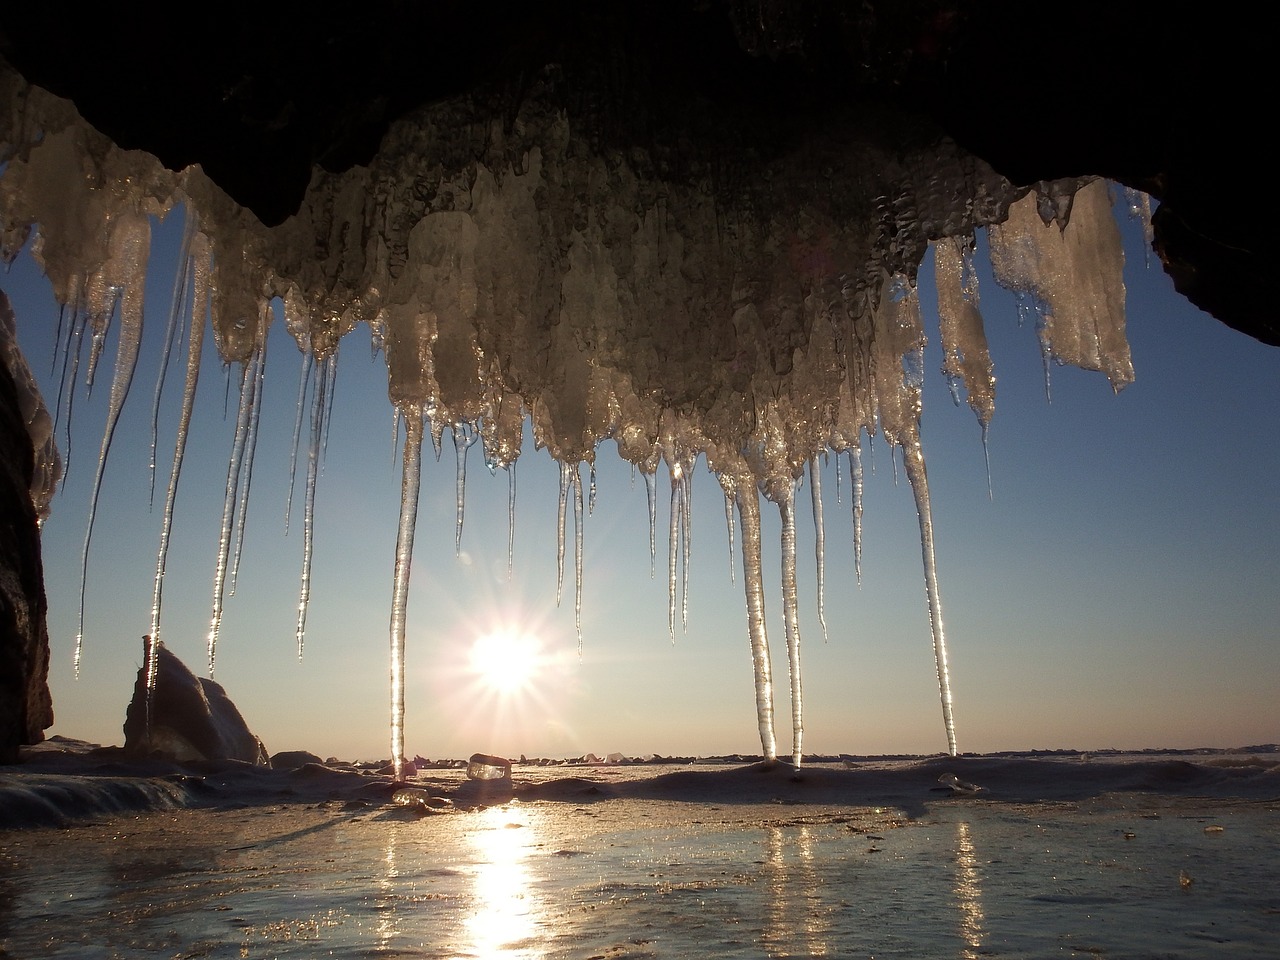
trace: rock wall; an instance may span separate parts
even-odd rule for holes
[[[49,647],[46,620],[47,603],[44,587],[40,534],[30,490],[34,468],[33,446],[26,428],[16,386],[6,365],[0,362],[0,763],[16,763],[20,746],[40,742],[53,722],[52,700],[48,686]]]

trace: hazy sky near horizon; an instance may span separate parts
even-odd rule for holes
[[[1280,352],[1226,327],[1179,297],[1153,255],[1147,264],[1139,224],[1124,219],[1129,335],[1137,381],[1116,395],[1103,375],[1054,366],[1048,400],[1036,333],[990,276],[980,236],[980,299],[997,377],[996,412],[989,434],[990,484],[978,424],[966,404],[954,405],[943,377],[931,274],[922,271],[920,294],[928,336],[922,424],[960,751],[1235,746],[1280,741],[1280,549]],[[408,617],[405,752],[438,759],[482,752],[514,756],[759,754],[738,538],[731,561],[721,492],[701,459],[694,486],[687,628],[668,636],[667,537],[670,484],[659,467],[656,573],[652,573],[645,483],[605,442],[597,454],[597,505],[586,518],[581,651],[575,634],[572,515],[568,522],[563,600],[556,606],[557,465],[527,437],[517,468],[515,547],[508,581],[508,476],[486,471],[478,444],[469,454],[462,550],[454,553],[456,457],[448,430],[439,461],[426,451]],[[355,760],[389,756],[389,618],[401,475],[384,367],[363,325],[342,342],[332,421],[316,497],[311,598],[302,659],[293,640],[302,563],[304,448],[284,530],[301,355],[279,322],[272,329],[246,536],[234,594],[226,597],[214,675],[271,752],[299,749]],[[181,388],[182,360],[173,362],[161,408],[155,507],[149,507],[151,410],[181,225],[177,213],[156,227],[142,353],[107,466],[88,562],[83,655],[78,679],[72,667],[86,521],[116,347],[108,343],[92,394],[76,387],[67,478],[43,531],[55,723],[47,733],[117,744],[148,630],[160,524]],[[806,755],[945,752],[914,502],[900,464],[879,436],[866,449],[861,584],[854,576],[849,468],[829,457],[823,471],[826,544],[825,639],[818,622],[807,485],[797,497]],[[209,336],[167,565],[162,634],[168,647],[204,676],[214,570],[236,409]],[[52,409],[58,392],[52,367],[57,311],[38,269],[26,252],[0,280],[18,315],[19,340]],[[479,681],[467,656],[478,636],[510,624],[537,638],[542,667],[526,691],[504,697]],[[776,511],[765,503],[764,559],[779,755],[790,754],[791,732]]]

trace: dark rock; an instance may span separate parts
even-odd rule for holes
[[[300,768],[308,764],[324,766],[324,762],[318,755],[305,751],[283,751],[272,755],[270,759],[270,766],[274,769],[293,769]]]
[[[181,761],[204,760],[235,760],[261,766],[272,766],[261,740],[252,733],[242,716],[221,685],[209,679],[196,677],[181,660],[161,643],[157,645],[157,674],[148,712],[146,655],[138,673],[123,729],[125,736],[124,752],[132,756],[145,756],[157,753]],[[144,637],[144,650],[149,645]]]
[[[15,383],[6,363],[0,361],[0,763],[17,763],[21,746],[43,741],[45,729],[53,724],[52,700],[47,682],[49,655],[41,546],[37,515],[30,492],[34,468],[34,455]],[[0,310],[9,311],[8,300],[0,290]]]

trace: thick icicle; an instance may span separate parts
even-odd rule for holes
[[[289,466],[289,483],[286,498],[286,511],[284,531],[287,536],[289,529],[293,494],[296,484],[296,469],[305,409],[305,401],[308,384],[313,375],[314,359],[309,346],[302,348],[298,391],[295,408],[295,420]]]
[[[569,464],[563,462],[559,465],[560,478],[558,502],[557,531],[557,577],[556,604],[558,608],[562,600],[564,565],[565,543],[565,529],[567,518],[567,507],[568,497],[572,481]]]
[[[161,642],[161,616],[163,585],[178,485],[183,464],[201,365],[206,313],[208,308],[210,256],[208,242],[201,234],[191,242],[188,255],[191,265],[189,272],[192,287],[190,323],[188,333],[186,372],[170,476],[163,510],[153,595],[150,636],[150,644]],[[154,690],[156,661],[153,656],[149,663],[147,686],[149,691]]]
[[[759,498],[752,479],[744,476],[738,480],[735,500],[741,525],[741,549],[748,631],[753,669],[758,727],[765,764],[776,764],[777,751],[774,727],[773,689],[765,610],[761,548]]]
[[[418,504],[423,433],[423,410],[411,405],[405,412],[406,434],[404,442],[400,514],[396,547],[390,625],[390,687],[391,719],[390,723],[391,755],[395,778],[403,781],[406,771],[404,740],[406,630],[410,574]]]
[[[508,476],[508,539],[507,562],[507,578],[509,582],[512,578],[513,568],[515,527],[516,485],[515,463],[511,462],[505,465]]]
[[[677,600],[677,573],[679,554],[681,519],[683,513],[681,487],[681,469],[678,461],[670,463],[671,481],[671,490],[669,524],[668,577],[669,611],[669,631],[671,642],[675,644],[675,627]]]
[[[827,627],[825,619],[824,602],[825,556],[825,538],[821,483],[821,467],[817,456],[812,456],[809,461],[810,489],[815,535],[815,556],[817,612],[825,643],[827,639]]]
[[[682,631],[687,631],[690,565],[692,545],[692,468],[691,464],[685,468],[681,489],[682,570],[681,601],[681,615]]]
[[[656,474],[650,470],[645,470],[643,474],[645,483],[649,524],[649,541],[651,560],[651,579],[656,577]]]
[[[781,578],[784,620],[787,640],[793,732],[792,757],[794,766],[799,770],[802,760],[803,722],[803,704],[800,662],[800,633],[798,611],[796,567],[796,528],[794,510],[794,485],[778,503],[781,522]]]
[[[954,402],[959,405],[961,388],[967,395],[969,405],[979,421],[986,465],[989,498],[993,493],[989,453],[989,428],[995,405],[995,378],[979,307],[977,280],[973,267],[973,242],[971,236],[941,239],[933,245],[940,331],[944,352],[943,373],[947,376]]]
[[[864,479],[860,445],[855,444],[848,450],[852,491],[853,540],[855,567],[855,576],[857,583],[861,585],[861,552],[863,508]]]
[[[150,225],[146,217],[136,213],[123,216],[116,225],[110,240],[110,259],[91,280],[86,291],[91,321],[95,326],[95,339],[104,333],[112,314],[118,309],[120,317],[120,330],[106,421],[91,493],[82,557],[79,599],[79,618],[73,658],[75,674],[78,678],[83,641],[88,560],[101,485],[115,430],[132,381],[140,345],[143,317],[145,267],[150,244]]]
[[[580,470],[580,465],[575,464],[572,470],[572,481],[574,501],[575,543],[575,625],[579,657],[582,652],[581,608],[583,587],[584,522],[583,509],[583,494]]]
[[[918,435],[908,439],[903,445],[904,468],[913,491],[918,513],[927,597],[944,724],[950,756],[957,756],[957,747],[947,653],[944,634],[936,565],[930,500],[923,452]]]
[[[735,544],[733,511],[734,507],[734,498],[725,490],[724,499],[729,563],[729,567],[732,583],[736,578],[736,573],[734,567]]]
[[[310,594],[312,557],[313,553],[315,498],[321,463],[322,443],[325,431],[327,413],[329,409],[326,394],[328,388],[333,382],[333,373],[330,368],[337,365],[337,353],[332,353],[319,361],[319,368],[316,372],[316,388],[313,398],[311,433],[308,457],[308,470],[305,493],[303,554],[296,633],[297,651],[300,660],[303,654],[306,620]]]
[[[224,602],[224,594],[234,526],[234,517],[244,452],[248,438],[256,376],[256,366],[259,354],[256,350],[241,367],[240,399],[231,455],[229,459],[217,559],[215,567],[212,610],[207,645],[208,674],[213,675]]]

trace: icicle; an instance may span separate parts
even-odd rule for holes
[[[266,332],[269,319],[268,306],[264,304],[259,319],[260,341],[255,355],[249,429],[245,450],[240,488],[230,574],[230,596],[235,595],[239,564],[242,553],[247,523],[247,516],[258,427],[261,415],[262,397],[265,376],[267,339]]]
[[[291,505],[296,482],[296,469],[305,409],[305,401],[308,384],[313,375],[314,359],[309,344],[301,350],[301,361],[298,390],[295,409],[295,418],[289,467],[289,482],[286,500],[286,513],[284,531],[288,535],[291,516]]]
[[[680,539],[680,521],[682,516],[681,493],[681,468],[679,462],[675,461],[669,464],[671,479],[671,491],[669,525],[669,559],[668,568],[669,618],[669,631],[671,642],[675,643],[675,626],[677,599],[677,569]]]
[[[692,542],[692,464],[685,469],[681,487],[681,523],[683,559],[682,564],[681,608],[682,631],[687,632],[689,576]]]
[[[231,544],[237,495],[244,451],[248,438],[255,378],[249,371],[256,360],[256,351],[247,362],[241,364],[240,400],[231,455],[229,459],[217,561],[215,567],[212,613],[207,643],[208,674],[213,675],[224,602],[224,594]]]
[[[172,528],[177,489],[183,463],[201,365],[205,318],[208,306],[210,254],[207,240],[201,235],[193,243],[189,254],[194,269],[190,272],[192,289],[190,322],[188,334],[186,373],[171,470],[163,513],[154,586],[150,636],[150,642],[154,644],[161,641],[161,614],[163,583],[167,556]],[[155,675],[150,673],[147,680],[148,691],[154,691]],[[154,658],[151,663],[154,670]]]
[[[593,515],[595,509],[597,497],[597,480],[594,459],[590,466],[590,475],[588,509],[588,515]]]
[[[651,560],[651,579],[656,578],[656,474],[652,471],[647,470],[643,472],[646,490],[649,524],[649,541]]]
[[[333,361],[325,365],[326,383],[325,388],[326,408],[324,412],[324,422],[320,456],[320,464],[322,473],[326,454],[330,425],[332,421],[332,413],[336,391],[336,380],[338,365],[337,358],[341,348],[341,339],[334,344],[333,352],[328,359]]]
[[[765,611],[761,549],[759,500],[754,485],[748,477],[739,481],[735,499],[742,529],[741,546],[747,619],[754,679],[757,719],[764,761],[768,766],[777,762],[777,750],[774,729],[773,690]]]
[[[853,538],[856,583],[861,586],[861,552],[864,480],[860,446],[856,444],[849,449],[849,459],[852,493]]]
[[[152,720],[154,705],[154,696],[158,674],[158,655],[161,644],[157,636],[151,634],[143,637],[145,643],[144,650],[146,674],[145,685],[144,733],[146,742],[150,743],[152,731]]]
[[[179,261],[161,355],[152,411],[149,466],[150,472],[149,506],[153,504],[157,458],[160,406],[168,369],[170,365],[174,340],[178,336],[185,313],[183,303],[188,287],[188,272],[190,268],[190,253],[196,230],[197,216],[193,212],[185,218],[184,230],[179,253]]]
[[[50,373],[51,378],[58,374],[58,361],[61,355],[65,361],[65,346],[69,339],[70,324],[67,319],[67,304],[59,304],[54,339],[54,349],[51,356]]]
[[[516,486],[515,463],[510,461],[505,468],[508,474],[508,540],[507,577],[508,581],[512,580],[514,549],[516,496]]]
[[[467,453],[479,435],[468,423],[455,423],[452,430],[456,459],[456,511],[455,534],[455,555],[461,555],[461,542],[464,520],[466,473]]]
[[[434,408],[428,408],[427,415],[430,426],[430,434],[436,463],[440,461],[442,453],[442,439],[444,424],[444,419],[435,415]]]
[[[315,499],[328,406],[326,392],[329,385],[333,383],[334,374],[329,368],[336,365],[338,355],[334,352],[318,362],[320,369],[316,371],[316,391],[313,396],[311,434],[309,446],[307,483],[305,492],[303,557],[296,632],[298,659],[302,658],[304,645],[306,617],[309,603],[311,571],[314,539],[314,517]]]
[[[825,557],[825,539],[821,485],[821,469],[817,456],[812,456],[809,463],[811,500],[815,534],[815,549],[817,612],[825,643],[827,639],[827,628],[825,620],[824,603]]]
[[[406,414],[406,434],[404,443],[400,515],[396,547],[390,629],[390,680],[391,720],[390,724],[391,754],[395,779],[404,780],[406,771],[404,740],[406,627],[411,565],[415,532],[420,482],[421,448],[423,437],[423,410],[412,405]]]
[[[904,468],[912,488],[916,503],[921,535],[921,544],[931,628],[945,730],[948,743],[948,751],[951,756],[957,756],[957,746],[952,704],[952,698],[937,576],[930,500],[923,452],[918,436],[912,436],[903,446]]]
[[[575,546],[575,625],[577,637],[579,658],[582,650],[581,607],[583,587],[584,523],[583,510],[583,495],[580,471],[580,465],[575,464],[572,470],[572,481],[574,498]]]
[[[800,634],[798,612],[796,566],[796,531],[794,511],[794,485],[778,503],[782,526],[781,533],[781,578],[786,635],[787,639],[793,731],[792,758],[794,766],[799,770],[802,760],[803,721],[803,704],[800,665]]]
[[[565,528],[567,516],[567,503],[571,482],[570,469],[568,463],[560,463],[560,479],[558,505],[557,534],[557,576],[556,605],[558,608],[562,599],[565,547]]]
[[[973,245],[972,236],[940,239],[933,245],[940,331],[944,352],[943,372],[947,377],[954,402],[959,406],[961,388],[968,396],[968,403],[978,419],[987,471],[988,495],[992,498],[992,482],[989,453],[989,428],[995,405],[995,379],[980,309],[976,274],[973,268]]]
[[[143,323],[144,277],[150,239],[149,222],[145,216],[134,214],[121,217],[110,239],[110,258],[90,284],[86,299],[102,313],[93,317],[96,338],[107,329],[112,313],[119,309],[120,325],[107,417],[91,494],[82,556],[79,598],[79,618],[73,659],[74,673],[78,679],[83,641],[88,560],[101,485],[115,430],[132,381],[139,350]]]
[[[63,367],[59,382],[59,389],[55,411],[55,434],[60,423],[65,429],[64,442],[62,446],[64,457],[63,482],[64,486],[71,467],[72,439],[71,422],[75,390],[74,385],[78,374],[79,360],[83,345],[83,336],[85,321],[83,314],[78,308],[73,308],[71,320],[63,350]],[[65,417],[63,413],[63,399],[66,395]]]
[[[733,508],[734,510],[734,499],[726,489],[724,493],[724,503],[727,533],[729,567],[731,578],[731,582],[735,582],[734,556],[735,548]]]

